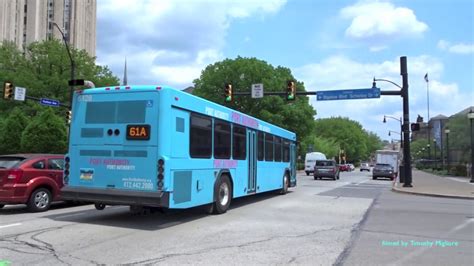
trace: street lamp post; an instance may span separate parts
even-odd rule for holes
[[[60,33],[62,37],[64,43],[66,47],[67,52],[70,60],[71,70],[71,81],[74,80],[75,76],[75,63],[72,57],[68,43],[65,37],[64,33],[61,29],[56,22],[51,22],[58,30]],[[72,86],[70,86],[70,92],[69,103],[70,109],[72,109],[72,105],[73,93],[74,87]]]
[[[448,175],[450,171],[450,166],[449,149],[449,134],[450,132],[449,128],[447,128],[445,129],[446,139],[446,154],[447,170]]]
[[[403,55],[400,59],[400,74],[402,77],[402,86],[399,85],[389,80],[383,79],[376,79],[374,76],[373,83],[373,87],[376,87],[376,81],[383,81],[388,82],[400,88],[400,91],[381,91],[380,95],[387,95],[400,96],[402,97],[403,113],[403,125],[402,123],[403,140],[405,140],[403,150],[403,175],[400,176],[400,181],[404,183],[403,187],[412,187],[411,151],[410,150],[410,133],[409,110],[409,87],[408,80],[407,57]]]
[[[436,170],[437,168],[437,163],[436,150],[436,146],[437,148],[436,143],[437,143],[436,139],[433,139],[434,147],[433,146],[434,152],[435,167]]]
[[[467,116],[470,121],[470,129],[471,147],[471,169],[471,176],[470,183],[474,183],[474,140],[473,127],[474,113],[472,108],[471,108]]]
[[[386,118],[389,118],[399,121],[400,125],[400,129],[402,133],[403,131],[402,122],[402,118],[399,119],[395,117],[391,116],[384,115],[383,123],[387,123]],[[402,148],[403,146],[403,136],[400,132],[400,142]]]

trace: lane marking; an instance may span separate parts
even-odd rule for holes
[[[9,227],[18,226],[22,224],[20,223],[13,223],[15,224],[2,225],[1,224],[0,229]]]

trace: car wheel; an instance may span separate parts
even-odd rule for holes
[[[374,176],[374,177],[371,178],[374,180],[376,180],[378,178]]]
[[[4,204],[0,204],[0,209],[4,207],[5,205]]]
[[[38,212],[47,211],[49,208],[51,204],[51,193],[48,189],[44,188],[39,188],[32,193],[27,204],[28,209],[33,212]]]
[[[105,204],[101,203],[95,203],[94,205],[97,210],[104,210],[106,206]]]
[[[229,177],[226,175],[222,175],[217,182],[215,188],[214,192],[215,198],[215,202],[208,207],[208,211],[209,211],[215,214],[220,214],[225,213],[228,209],[230,205],[232,197],[232,187],[230,183]]]
[[[307,171],[306,170],[306,175],[309,176],[311,174]]]

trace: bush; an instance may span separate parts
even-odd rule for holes
[[[460,176],[467,176],[467,173],[466,164],[459,164],[455,165],[450,165],[450,173],[451,175]]]

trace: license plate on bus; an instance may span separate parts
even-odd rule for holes
[[[127,130],[126,139],[129,140],[149,140],[150,138],[150,125],[127,125]]]

